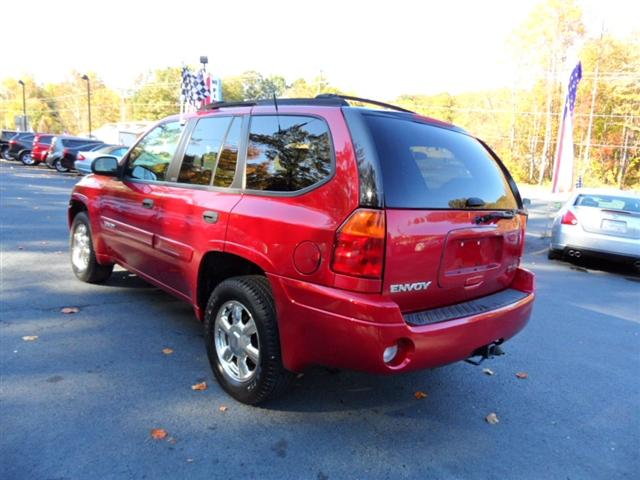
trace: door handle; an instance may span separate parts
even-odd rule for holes
[[[142,202],[142,206],[149,209],[153,208],[154,204],[154,201],[151,199],[144,199]]]
[[[206,223],[216,223],[218,219],[218,212],[212,211],[205,211],[203,214],[203,218]]]

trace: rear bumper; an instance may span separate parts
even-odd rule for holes
[[[624,257],[631,259],[640,259],[640,240],[636,239],[586,232],[579,226],[566,226],[561,225],[554,225],[551,241],[551,248],[555,250],[560,250],[571,249],[596,253],[601,257],[606,258],[607,254]]]
[[[310,366],[317,365],[379,373],[391,373],[436,367],[468,358],[478,348],[499,340],[507,340],[519,332],[529,320],[534,302],[534,275],[520,268],[511,288],[526,292],[527,296],[516,302],[487,312],[423,326],[411,326],[406,323],[397,305],[386,296],[379,294],[360,294],[276,276],[269,275],[277,305],[284,367],[294,371],[301,371]],[[382,361],[385,348],[398,344],[400,354],[389,364]]]

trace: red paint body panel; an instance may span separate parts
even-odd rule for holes
[[[285,366],[293,371],[301,371],[312,365],[321,365],[380,373],[392,373],[440,366],[467,358],[478,348],[498,340],[507,340],[523,329],[529,319],[533,305],[534,293],[524,289],[529,295],[517,303],[485,313],[420,327],[409,326],[404,321],[399,307],[386,295],[354,294],[340,290],[269,275],[275,295],[280,323],[283,358]],[[382,361],[383,350],[399,341],[403,340],[412,346],[405,360],[398,366],[389,365]],[[523,269],[518,269],[519,286],[532,286],[533,275]]]
[[[481,226],[475,225],[474,218],[488,212],[452,210],[440,211],[418,210],[399,210],[387,209],[387,251],[384,278],[384,293],[390,293],[390,286],[420,281],[432,282],[427,290],[395,293],[391,294],[403,312],[418,311],[458,303],[480,297],[505,288],[512,282],[521,254],[521,247],[524,237],[524,221],[518,216],[511,220],[505,220]]]
[[[330,267],[337,230],[359,205],[359,175],[354,146],[341,108],[282,105],[278,113],[322,117],[329,125],[335,157],[335,168],[330,179],[299,195],[289,196],[234,189],[188,188],[176,183],[133,181],[90,175],[80,180],[71,197],[88,210],[97,260],[102,263],[117,263],[191,304],[200,320],[204,314],[198,298],[199,274],[206,254],[217,251],[235,255],[255,264],[270,280],[276,305],[284,366],[296,372],[315,364],[383,373],[433,367],[464,359],[481,346],[512,337],[525,326],[532,311],[535,285],[534,275],[518,266],[524,245],[525,221],[522,215],[477,226],[475,217],[487,211],[448,210],[444,211],[386,209],[385,259],[382,278],[364,278],[334,273]],[[409,326],[402,314],[463,302],[508,288],[513,288],[530,294],[516,303],[485,313],[420,327]],[[221,115],[275,114],[274,106],[225,108]],[[383,350],[400,341],[400,362],[386,365],[382,358]],[[399,291],[391,286],[430,282],[428,288],[420,291]],[[204,111],[186,118],[216,115],[218,111]],[[212,211],[217,215],[213,223],[204,220]],[[68,221],[71,226],[74,209],[72,204]]]

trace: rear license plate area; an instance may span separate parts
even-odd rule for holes
[[[611,233],[618,233],[625,234],[627,231],[627,226],[626,222],[622,221],[613,220],[607,219],[603,219],[601,225],[601,229],[606,232]]]

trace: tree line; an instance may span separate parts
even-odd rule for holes
[[[574,121],[575,175],[582,177],[584,185],[640,188],[640,32],[623,39],[605,31],[591,38],[586,36],[582,12],[575,1],[546,0],[536,6],[522,25],[517,27],[509,39],[514,75],[511,87],[457,94],[444,93],[436,95],[408,94],[386,100],[417,112],[457,124],[490,144],[520,182],[544,184],[550,181],[559,127],[569,73],[578,59],[582,62],[583,78],[578,89]],[[97,75],[90,73],[92,93],[92,122],[95,128],[107,122],[159,119],[178,112],[181,68],[177,66],[147,72],[140,76],[129,90],[114,90],[105,85]],[[24,78],[29,119],[34,131],[79,133],[87,131],[86,84],[80,72],[71,72],[66,81],[41,85],[32,78]],[[223,78],[223,97],[227,102],[277,97],[313,97],[321,93],[348,93],[328,81],[324,76],[290,81],[279,75],[265,76],[255,71],[247,71],[240,75]],[[16,78],[6,78],[0,85],[0,127],[7,128],[13,126],[14,117],[22,113],[22,92]]]

